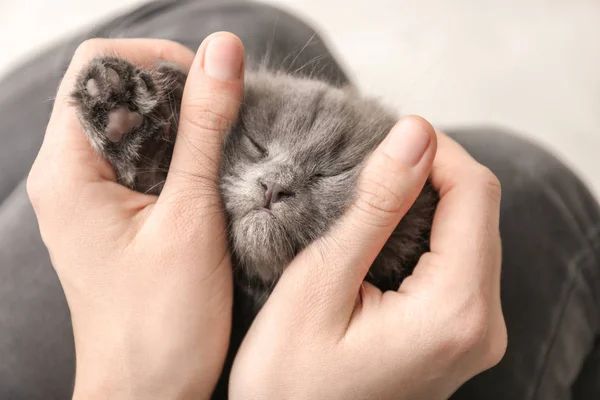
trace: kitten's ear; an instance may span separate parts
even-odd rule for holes
[[[361,98],[362,96],[358,87],[352,83],[348,83],[348,84],[342,87],[341,88],[345,95],[350,98],[354,99],[357,98]]]

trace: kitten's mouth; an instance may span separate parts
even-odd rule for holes
[[[244,223],[247,227],[251,227],[259,232],[259,231],[272,232],[273,230],[277,231],[281,228],[279,219],[276,216],[271,210],[263,208],[257,207],[257,208],[249,212],[244,219]]]

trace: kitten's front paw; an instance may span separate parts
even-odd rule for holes
[[[117,174],[119,182],[133,189],[140,189],[140,168],[157,168],[165,156],[165,147],[169,146],[168,142],[163,143],[171,126],[170,121],[161,115],[166,113],[164,104],[162,83],[156,80],[152,70],[141,69],[122,59],[114,57],[102,57],[93,60],[85,67],[78,77],[72,97],[80,121],[95,150],[110,162]],[[159,179],[158,175],[154,173],[143,177],[145,182],[146,189],[153,186],[153,179]],[[153,161],[150,165],[148,160]]]
[[[158,102],[157,93],[150,76],[127,61],[113,57],[104,57],[93,60],[79,76],[75,90],[72,95],[78,110],[79,117],[95,148],[100,152],[104,152],[119,144],[127,145],[129,134],[137,132],[143,135],[145,118],[149,114],[154,110]]]

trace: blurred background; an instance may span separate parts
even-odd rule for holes
[[[600,199],[600,0],[371,0],[363,2],[344,0],[270,0],[265,2],[276,4],[306,19],[321,32],[354,80],[364,92],[382,99],[406,113],[421,114],[439,127],[493,124],[517,131],[543,144],[574,168]],[[145,2],[140,0],[105,0],[98,2],[75,0],[27,0],[0,0],[0,47],[4,51],[0,61],[0,76],[13,66],[63,37]]]

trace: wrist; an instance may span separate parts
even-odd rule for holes
[[[177,362],[134,361],[116,357],[111,363],[104,360],[93,362],[80,361],[78,356],[73,400],[81,399],[90,400],[100,399],[123,400],[141,399],[146,400],[158,399],[163,400],[209,399],[216,384],[216,380],[211,378],[211,373],[197,363],[191,363],[184,360]],[[220,365],[218,369],[220,374]]]
[[[131,335],[123,334],[113,335],[105,330],[94,335],[86,334],[81,336],[86,341],[75,338],[77,364],[73,399],[94,399],[129,400],[134,399],[159,400],[209,399],[220,375],[223,365],[228,342],[209,347],[197,346],[201,339],[196,338],[192,341],[167,332],[151,335],[148,330],[136,329]]]
[[[147,376],[134,382],[123,377],[115,376],[119,373],[115,371],[112,375],[108,374],[101,376],[97,374],[83,378],[77,377],[72,400],[103,400],[107,399],[116,400],[154,400],[167,400],[210,399],[214,387],[207,388],[200,380],[184,379],[178,373],[164,374],[159,377],[151,377]]]

